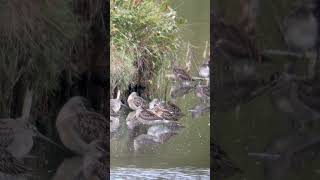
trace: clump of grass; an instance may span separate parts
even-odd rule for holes
[[[180,26],[183,22],[183,19],[177,17],[175,11],[169,7],[167,1],[141,0],[143,1],[133,0],[112,0],[111,5],[111,89],[116,87],[121,90],[127,90],[128,86],[138,83],[148,86],[150,80],[152,80],[155,74],[176,56],[176,52],[179,48],[181,44],[180,30]]]
[[[71,0],[12,0],[0,2],[0,64],[0,82],[1,86],[0,91],[0,114],[7,116],[11,115],[10,110],[15,95],[12,91],[18,82],[22,82],[23,86],[30,88],[39,96],[42,94],[46,94],[51,92],[58,87],[58,78],[65,64],[71,59],[72,49],[75,39],[80,35],[80,25],[76,16],[75,16],[71,7]]]

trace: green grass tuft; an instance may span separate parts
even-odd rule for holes
[[[123,91],[127,90],[128,86],[141,81],[147,85],[155,76],[160,70],[168,65],[170,61],[176,57],[176,53],[181,45],[181,32],[180,25],[184,23],[183,19],[177,17],[175,11],[169,7],[167,1],[141,0],[112,0],[111,5],[111,89],[116,87]]]

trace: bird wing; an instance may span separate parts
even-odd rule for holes
[[[178,68],[174,68],[174,72],[176,75],[177,76],[182,79],[185,80],[191,80],[191,78],[189,74],[183,69]]]
[[[9,152],[4,149],[0,149],[0,171],[3,173],[8,174],[12,174],[16,175],[20,174],[24,174],[29,171],[31,171],[27,168],[26,168],[22,162],[22,161],[17,160],[16,158],[12,156]]]
[[[181,113],[181,109],[175,104],[173,102],[169,101],[167,105],[167,109],[168,109],[175,113]]]
[[[102,115],[98,113],[87,111],[89,112],[85,112],[77,113],[76,115],[78,119],[77,123],[75,123],[75,127],[76,131],[80,134],[81,138],[87,143],[91,143],[92,141],[100,139],[101,140],[106,140],[106,138],[109,142],[109,130],[110,122]]]
[[[133,102],[134,102],[137,107],[141,107],[146,108],[147,106],[147,101],[140,97],[135,97]]]
[[[146,121],[161,120],[163,119],[159,116],[147,110],[145,110],[141,111],[137,116],[139,116],[137,117]]]

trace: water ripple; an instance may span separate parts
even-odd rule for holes
[[[165,169],[145,168],[123,167],[118,167],[116,168],[112,168],[111,171],[111,180],[124,180],[128,179],[133,180],[163,180],[167,179],[172,180],[209,180],[210,178],[210,170],[208,169],[202,169],[189,167],[187,168],[171,168]]]

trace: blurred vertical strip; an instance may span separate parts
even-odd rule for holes
[[[110,26],[110,1],[108,0],[104,0],[103,3],[103,16],[105,31],[105,43],[106,43],[104,52],[104,58],[106,62],[107,66],[107,70],[105,71],[103,71],[107,73],[107,79],[106,88],[105,88],[107,92],[106,95],[108,103],[109,103],[110,95],[109,91],[110,87]],[[109,164],[108,173],[108,177],[110,177],[110,150],[109,148],[107,164],[108,162]],[[106,112],[106,114],[110,114],[110,106],[107,106],[107,108],[105,108]],[[110,117],[111,116],[106,116],[106,118]],[[109,130],[108,132],[110,132]],[[109,147],[110,148],[110,144]],[[110,122],[110,119],[109,120]],[[109,136],[110,138],[110,135]]]
[[[213,171],[214,155],[213,150],[212,146],[213,148],[214,126],[214,111],[215,107],[214,104],[215,100],[214,95],[214,86],[215,82],[211,80],[214,80],[214,69],[213,64],[214,58],[213,60],[214,42],[213,29],[214,27],[213,26],[215,18],[214,13],[215,15],[214,8],[214,0],[211,0],[210,3],[210,59],[209,63],[210,73],[210,98],[211,96],[210,105],[210,168],[210,173],[211,179],[215,179],[214,176]]]

